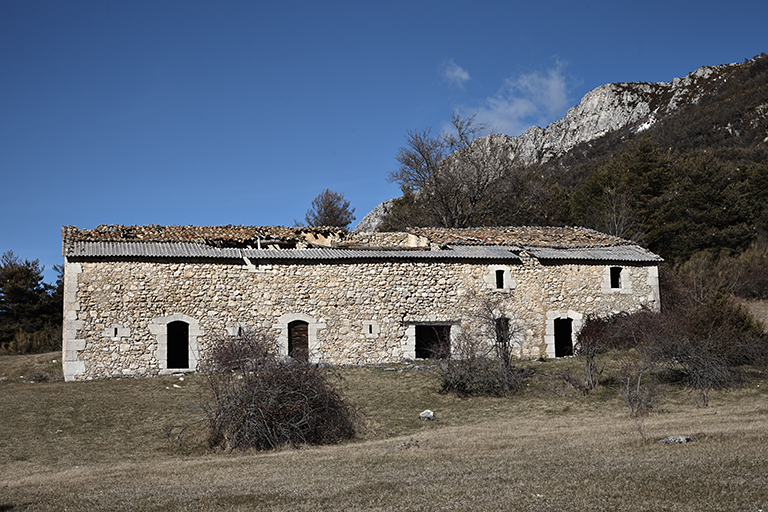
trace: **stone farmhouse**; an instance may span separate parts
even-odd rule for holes
[[[235,336],[248,329],[272,332],[283,355],[336,364],[369,364],[446,356],[465,333],[493,340],[497,329],[511,329],[518,356],[529,357],[571,355],[574,340],[586,315],[659,308],[658,265],[662,258],[628,241],[580,227],[512,227],[453,229],[415,228],[399,233],[354,233],[335,228],[227,226],[136,226],[102,225],[93,230],[62,227],[62,253],[65,258],[64,291],[63,367],[66,381],[123,376],[146,376],[196,370],[212,337]],[[483,304],[493,304],[496,327],[490,330],[476,313]]]

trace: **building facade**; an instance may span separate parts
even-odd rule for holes
[[[510,330],[518,355],[525,357],[570,355],[576,336],[586,315],[659,308],[658,265],[661,258],[628,241],[581,228],[473,228],[458,230],[416,228],[404,233],[351,233],[340,229],[233,226],[101,226],[91,230],[62,227],[65,264],[63,351],[64,374],[67,381],[107,377],[148,376],[196,369],[212,339],[253,329],[273,333],[282,354],[335,364],[385,363],[419,358],[444,357],[455,350],[462,335],[480,336],[492,343],[494,334],[478,311],[492,305],[494,320]]]

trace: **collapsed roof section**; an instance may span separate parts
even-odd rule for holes
[[[404,233],[354,233],[334,227],[230,226],[137,226],[101,225],[92,230],[66,226],[62,228],[62,255],[72,258],[111,258],[240,259],[244,258],[269,261],[290,261],[307,260],[322,261],[419,260],[455,260],[520,261],[520,254],[524,252],[542,261],[606,261],[648,263],[661,261],[660,257],[629,241],[584,228],[568,227],[491,227],[456,229],[428,228],[410,228]]]
[[[218,247],[243,247],[256,246],[261,242],[276,244],[282,246],[290,246],[299,243],[319,243],[323,245],[328,241],[339,240],[343,237],[346,230],[333,227],[319,227],[250,226],[236,225],[212,226],[172,226],[150,225],[139,226],[107,225],[100,225],[94,229],[79,229],[73,226],[63,226],[62,234],[65,247],[72,242],[112,242],[133,241],[139,243],[155,242],[160,243],[192,243]]]

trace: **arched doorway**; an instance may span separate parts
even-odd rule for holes
[[[189,369],[189,324],[182,321],[174,321],[167,324],[167,369]]]
[[[309,362],[308,322],[296,320],[288,323],[288,355],[293,358],[302,361]]]

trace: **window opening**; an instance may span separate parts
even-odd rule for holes
[[[114,327],[114,332],[113,337],[118,337],[118,328],[116,327]]]
[[[371,324],[368,325],[368,330],[369,334],[373,334],[373,325]]]
[[[495,271],[496,279],[496,288],[499,289],[503,289],[504,287],[504,270],[497,270]]]
[[[308,341],[308,323],[300,320],[296,320],[288,324],[288,353],[290,357],[301,361],[308,362],[309,358]]]
[[[573,355],[572,330],[572,324],[573,320],[570,318],[566,318],[562,319],[554,319],[555,357],[561,357]]]
[[[180,321],[175,321],[167,324],[167,368],[172,369],[184,369],[189,368],[189,326],[186,322]]]
[[[622,267],[610,267],[610,285],[612,289],[616,289],[621,288],[621,275]]]
[[[415,325],[415,357],[419,359],[442,359],[450,357],[450,325]]]

